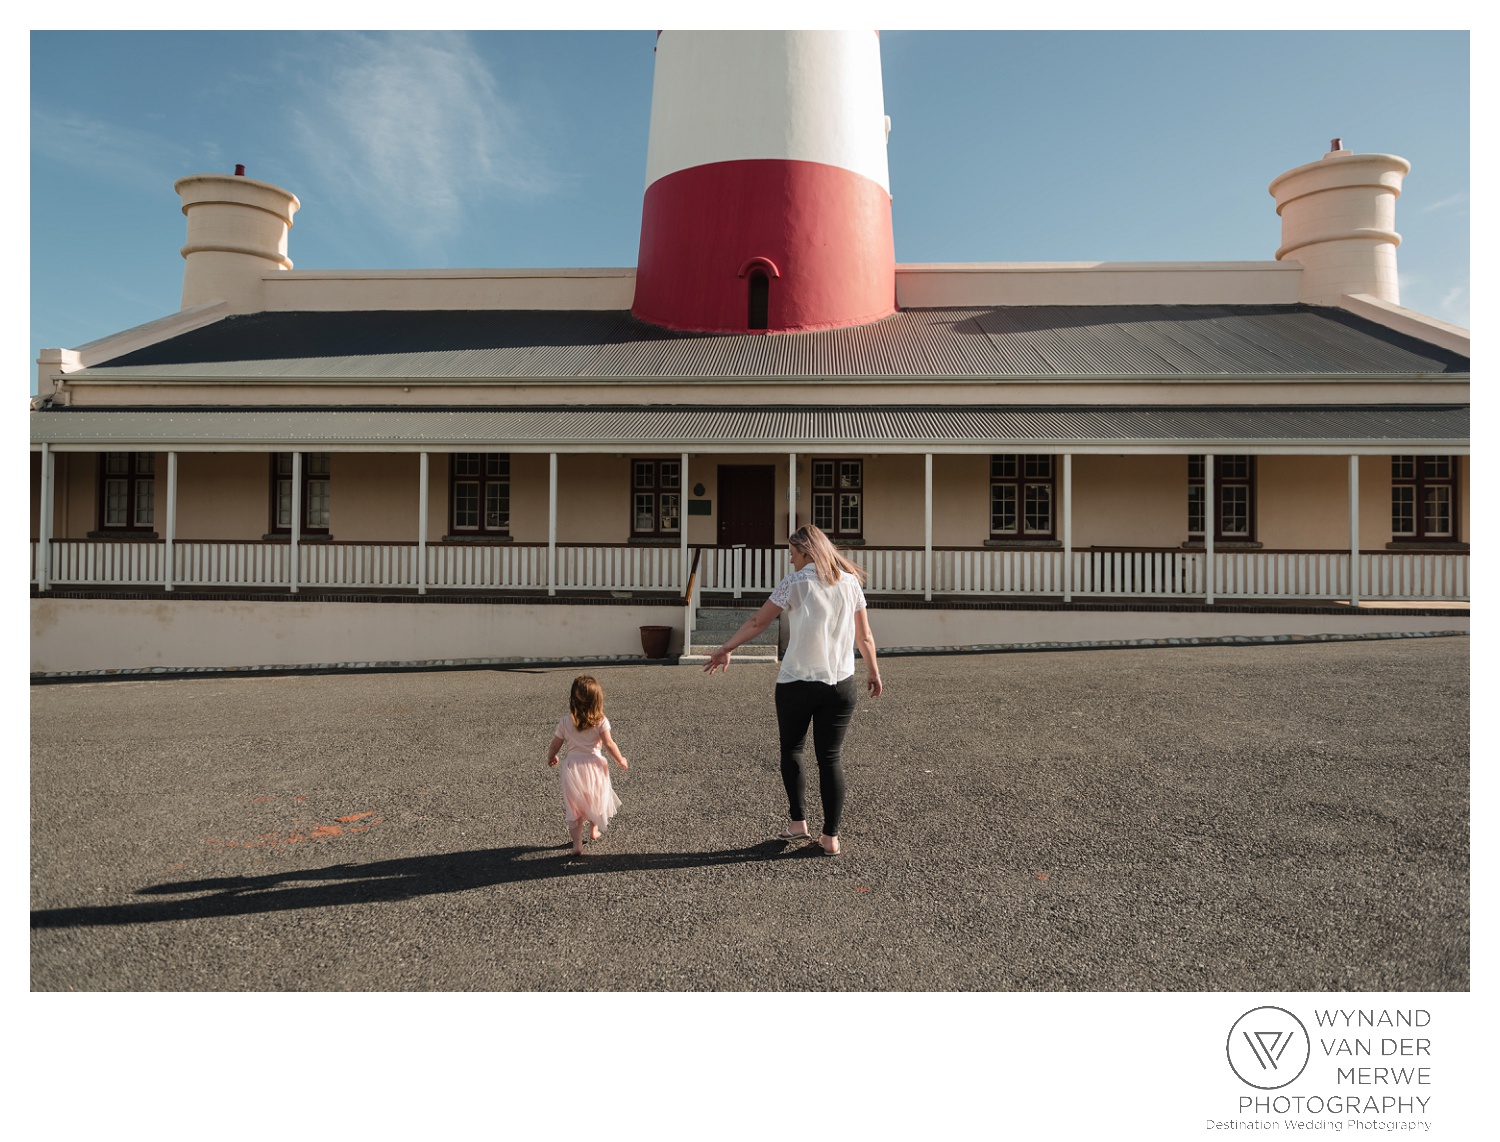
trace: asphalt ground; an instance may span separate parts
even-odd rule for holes
[[[572,859],[546,747],[577,668],[121,681],[31,688],[31,986],[34,991],[1465,991],[1470,982],[1469,639],[1448,637],[1361,642],[904,657],[884,661],[885,696],[862,698],[844,750],[849,791],[839,858],[771,839],[784,820],[769,667],[744,663],[712,678],[691,667],[592,667],[631,770],[616,782],[624,807],[603,839]]]

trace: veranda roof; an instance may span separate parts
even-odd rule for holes
[[[430,311],[266,312],[232,316],[71,374],[79,379],[261,381],[567,379],[610,381],[676,379],[789,381],[883,379],[996,381],[1027,379],[1413,377],[1469,373],[1469,359],[1333,307],[1287,304],[946,307],[906,309],[884,320],[856,328],[778,335],[719,335],[670,331],[638,321],[627,311]]]
[[[55,408],[35,412],[30,416],[32,445],[64,450],[301,451],[609,451],[651,449],[670,451],[807,451],[834,447],[869,452],[1069,452],[1124,453],[1177,452],[1468,452],[1468,405],[1252,406],[996,406],[754,407],[624,405],[415,409],[194,409],[106,410]]]

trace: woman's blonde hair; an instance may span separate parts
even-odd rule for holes
[[[829,585],[837,583],[841,572],[852,574],[861,584],[865,581],[866,571],[850,561],[839,552],[825,533],[815,525],[807,524],[797,529],[789,538],[789,544],[813,560],[819,579]]]
[[[583,730],[597,726],[604,718],[602,688],[593,676],[583,675],[574,679],[570,694],[570,713],[576,729]]]

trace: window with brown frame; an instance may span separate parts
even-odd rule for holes
[[[681,460],[651,459],[632,459],[631,464],[631,534],[632,538],[655,538],[676,537],[681,534]]]
[[[1247,455],[1215,455],[1214,460],[1214,483],[1217,490],[1214,538],[1216,542],[1253,542],[1255,537],[1255,504],[1254,487],[1255,457]],[[1205,460],[1203,455],[1189,455],[1188,460],[1188,532],[1190,540],[1203,540],[1205,533]]]
[[[990,537],[994,539],[1024,539],[1047,540],[1055,538],[1056,464],[1052,455],[999,454],[991,456],[990,475],[990,502],[991,506]]]
[[[459,453],[450,455],[449,474],[450,531],[455,535],[507,537],[510,533],[510,455],[505,453]]]
[[[301,469],[301,533],[311,535],[327,535],[329,530],[331,491],[331,455],[327,453],[303,453]],[[291,530],[293,495],[292,483],[293,453],[274,453],[271,457],[271,534],[289,534]]]
[[[101,454],[99,468],[99,530],[120,532],[149,530],[154,527],[155,454],[150,452],[109,452]]]
[[[1392,456],[1392,536],[1395,540],[1449,542],[1457,540],[1457,485],[1458,463],[1456,456]]]
[[[811,461],[812,505],[812,522],[836,541],[863,540],[863,496],[862,459],[816,458]]]

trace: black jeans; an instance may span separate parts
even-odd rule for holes
[[[819,790],[823,813],[823,834],[834,837],[838,834],[845,792],[845,785],[841,762],[841,747],[857,703],[855,677],[851,676],[836,684],[808,681],[781,682],[774,688],[780,740],[781,771],[789,802],[790,817],[793,821],[806,819],[802,760],[808,727],[812,724],[814,749],[819,771]]]

